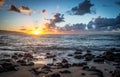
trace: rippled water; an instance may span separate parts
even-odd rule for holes
[[[102,49],[109,48],[113,47],[120,48],[120,34],[84,34],[69,35],[71,34],[67,35],[66,34],[64,35],[46,35],[36,36],[32,36],[16,34],[0,34],[0,51],[42,51],[47,49],[52,50],[57,49],[55,50],[70,49],[78,49],[83,48],[83,49],[87,48],[98,49]]]
[[[58,62],[62,60],[62,59],[66,59],[70,61],[71,62],[80,62],[83,60],[74,59],[74,57],[70,57],[66,55],[71,54],[72,54],[78,49],[83,49],[83,51],[85,51],[88,49],[91,49],[93,54],[96,55],[103,53],[105,49],[116,47],[114,48],[120,48],[120,34],[87,34],[67,35],[49,35],[33,36],[18,34],[0,34],[0,58],[7,58],[3,56],[4,53],[5,55],[7,51],[7,54],[12,54],[14,52],[18,52],[20,53],[22,51],[28,52],[27,51],[33,54],[34,56],[34,57],[38,58],[38,61],[35,61],[36,64],[43,64],[52,63],[53,61],[53,59],[45,59],[46,55],[46,52],[49,52],[55,55],[57,55],[56,57],[57,61],[55,62]],[[87,53],[85,52],[82,54]],[[6,57],[8,58],[10,57]]]

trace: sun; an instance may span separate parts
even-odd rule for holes
[[[33,35],[40,35],[41,33],[41,31],[39,30],[34,30],[33,33]]]
[[[40,34],[40,31],[39,30],[35,30],[34,32],[33,30],[33,34],[38,35]]]

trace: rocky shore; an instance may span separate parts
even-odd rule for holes
[[[120,77],[120,50],[115,48],[112,48],[107,50],[102,53],[95,55],[92,50],[83,50],[81,49],[73,51],[75,52],[69,53],[63,52],[55,54],[57,52],[47,52],[41,55],[39,55],[40,54],[34,52],[32,53],[27,52],[23,53],[13,53],[12,55],[6,54],[4,54],[4,57],[10,57],[6,59],[1,59],[0,62],[0,77]],[[40,60],[40,59],[44,61],[45,60],[50,61],[48,60],[53,60],[50,62],[45,63],[47,64],[38,63],[36,62]],[[40,57],[40,58],[36,57],[34,54],[38,54]],[[66,55],[66,56],[63,55],[67,54]],[[42,57],[43,55],[43,58],[41,58]],[[60,56],[61,55],[63,56]],[[74,61],[71,61],[72,60]],[[78,62],[75,62],[76,61]]]

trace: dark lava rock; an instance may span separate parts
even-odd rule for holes
[[[68,63],[64,63],[66,64],[62,64],[62,68],[69,68],[71,65]]]
[[[46,55],[46,59],[49,58],[53,58],[57,56],[55,55],[53,55],[49,54],[51,55]]]
[[[38,72],[36,68],[33,68],[29,71],[34,71],[32,72],[36,75],[39,75],[40,74],[39,70]]]
[[[31,62],[27,64],[29,66],[33,66],[34,64],[35,63]]]
[[[84,56],[85,60],[88,61],[92,60],[94,57],[95,56],[90,53],[88,51]]]
[[[25,53],[24,56],[26,58],[33,58],[33,56],[29,53]]]
[[[83,66],[83,68],[81,69],[85,70],[89,70],[89,66]]]
[[[67,70],[62,70],[64,71],[60,71],[60,73],[66,73],[64,74],[68,73],[71,73],[71,71]]]
[[[74,58],[77,59],[82,59],[82,56],[80,55],[75,55]]]
[[[44,69],[51,69],[51,67],[47,65],[45,65],[41,68]]]
[[[26,61],[24,60],[18,60],[17,63],[24,64],[26,64]]]
[[[91,75],[97,75],[99,77],[104,77],[103,74],[104,73],[100,70],[95,68],[96,69],[90,69],[87,71],[91,71],[96,72]]]
[[[72,65],[71,64],[67,63],[57,63],[56,67],[57,66],[59,68],[68,68]]]
[[[18,59],[18,56],[14,55],[12,55],[13,60],[14,59]]]
[[[51,63],[46,65],[50,66],[53,66],[55,64]]]
[[[73,63],[72,66],[83,66],[88,64],[85,62],[81,62],[83,63]]]
[[[58,73],[54,73],[56,74],[53,74],[47,77],[60,77],[60,74]]]
[[[85,52],[89,53],[92,51],[88,50]]]
[[[73,56],[73,54],[68,54],[68,56]]]
[[[120,77],[120,69],[117,69],[113,71],[112,76],[113,77]]]
[[[81,73],[81,75],[87,75],[85,73]]]
[[[24,60],[19,60],[16,62],[23,66],[33,66],[35,64],[32,62],[27,62]]]
[[[104,58],[109,61],[119,62],[120,64],[120,50],[118,49],[112,48],[110,49],[104,53]]]
[[[81,51],[77,51],[73,54],[82,54],[82,52]]]
[[[52,58],[56,57],[56,55],[52,55],[51,53],[46,53],[46,58]]]
[[[6,70],[4,71],[17,71],[16,66],[9,62],[6,62],[0,65]]]
[[[5,70],[0,64],[0,73],[5,72]]]
[[[101,62],[99,63],[104,62],[104,58],[94,58],[94,62]]]
[[[68,63],[68,62],[65,58],[64,60],[63,58],[62,63]]]

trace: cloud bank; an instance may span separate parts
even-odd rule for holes
[[[109,31],[116,30],[120,30],[120,14],[115,18],[108,18],[100,17],[100,16],[94,19],[91,20],[91,22],[90,20],[88,24],[81,23],[73,24],[69,24],[65,25],[65,27],[61,30],[68,31]]]

